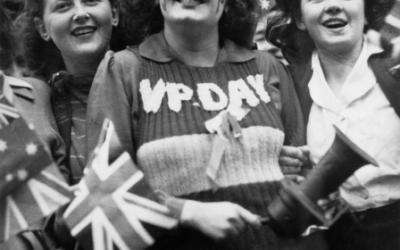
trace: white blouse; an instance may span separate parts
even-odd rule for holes
[[[332,124],[336,124],[355,142],[377,160],[379,167],[367,165],[356,171],[340,188],[340,195],[354,210],[359,211],[371,208],[383,206],[400,199],[400,120],[382,91],[373,72],[368,64],[368,58],[373,54],[379,52],[379,48],[365,42],[361,53],[357,61],[342,87],[339,99],[330,88],[326,80],[317,53],[313,54],[312,61],[313,75],[308,85],[313,102],[310,113],[307,128],[307,142],[310,147],[311,158],[314,163],[319,161],[330,147],[334,139],[335,134]]]

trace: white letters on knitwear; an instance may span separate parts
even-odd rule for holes
[[[202,104],[204,109],[210,111],[218,111],[224,109],[228,104],[228,98],[221,88],[217,85],[213,83],[199,83],[197,86],[197,90],[198,96]],[[218,100],[216,100],[212,97],[212,93],[215,93],[216,96],[218,96]]]
[[[159,109],[161,105],[162,101],[163,98],[166,92],[166,88],[165,83],[162,79],[159,79],[153,89],[151,88],[151,84],[149,79],[143,79],[140,83],[139,90],[141,94],[142,97],[143,105],[145,112],[149,113],[151,112],[156,113]]]
[[[264,86],[263,75],[259,74],[258,74],[254,76],[253,75],[249,75],[247,78],[248,83],[253,87],[260,98],[263,102],[267,103],[271,101],[270,97],[268,93],[265,89]]]
[[[228,82],[228,93],[226,93],[215,83],[197,83],[197,94],[203,108],[208,111],[217,111],[225,109],[232,110],[244,109],[243,100],[251,107],[257,106],[261,101],[267,103],[271,101],[270,97],[264,86],[263,74],[258,74],[256,75],[250,75],[243,79],[233,80]],[[156,84],[152,87],[149,79],[143,79],[139,84],[139,92],[140,90],[144,110],[148,113],[152,112],[155,113],[158,111],[165,96],[167,96],[168,106],[172,111],[178,112],[181,110],[183,101],[189,101],[192,99],[194,90],[182,83],[176,83],[166,82],[162,79],[159,79]]]
[[[168,105],[170,109],[176,112],[180,112],[182,105],[182,101],[188,101],[192,98],[193,94],[193,90],[185,85],[181,83],[170,83],[168,81],[166,86],[167,88],[168,101]]]

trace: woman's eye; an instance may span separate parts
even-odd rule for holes
[[[61,12],[67,10],[71,5],[71,3],[69,2],[60,2],[56,4],[54,8],[54,10]]]
[[[89,5],[93,5],[98,3],[100,0],[84,0],[85,3]]]

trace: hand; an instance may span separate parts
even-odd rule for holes
[[[303,166],[305,166],[309,164],[309,150],[308,146],[302,146],[298,147],[292,146],[283,146],[280,153],[279,159],[279,163],[285,175],[289,174],[293,175],[300,174]]]
[[[321,207],[324,212],[324,217],[329,220],[332,220],[335,216],[335,215],[339,213],[343,206],[341,205],[343,205],[341,201],[339,196],[339,192],[333,192],[335,193],[331,193],[326,199],[321,199],[317,201],[318,206]]]
[[[237,235],[244,229],[246,225],[249,225],[257,227],[261,226],[260,217],[238,205],[230,202],[199,202],[190,200],[186,201],[181,216],[181,223],[197,229],[214,240],[221,240],[231,236]]]

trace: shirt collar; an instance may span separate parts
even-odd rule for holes
[[[311,63],[313,74],[311,79],[308,85],[311,97],[313,101],[323,107],[334,111],[339,112],[352,102],[360,98],[376,85],[376,79],[368,64],[368,58],[372,55],[381,52],[382,49],[368,42],[364,42],[361,53],[354,66],[342,87],[341,95],[345,100],[339,100],[329,87],[324,75],[319,58],[316,52],[313,53]]]
[[[154,61],[165,63],[172,61],[176,58],[166,41],[162,31],[148,37],[144,42],[139,45],[139,54],[143,57],[147,58]],[[232,63],[249,61],[255,57],[255,52],[239,46],[230,40],[224,40],[224,47],[220,51],[218,58],[218,63],[225,62],[234,62]]]

